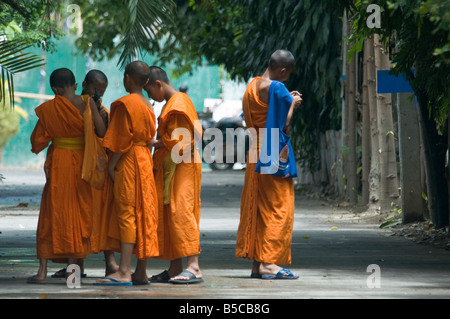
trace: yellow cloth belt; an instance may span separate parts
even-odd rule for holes
[[[164,177],[163,190],[163,201],[164,205],[170,204],[171,192],[171,182],[176,169],[177,164],[173,161],[171,157],[171,153],[170,152],[164,157],[163,162],[163,173]]]
[[[137,146],[147,146],[147,143],[144,141],[134,141],[133,144]]]
[[[54,147],[67,150],[84,150],[85,143],[85,139],[84,136],[80,136],[82,137],[66,138],[54,138],[52,142],[54,146]]]

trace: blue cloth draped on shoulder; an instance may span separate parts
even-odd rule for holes
[[[269,104],[263,143],[259,156],[255,171],[264,174],[269,174],[281,177],[287,177],[291,178],[297,176],[297,170],[294,153],[288,135],[283,131],[287,118],[288,113],[293,100],[293,98],[283,83],[277,81],[273,81],[270,86],[269,91]]]

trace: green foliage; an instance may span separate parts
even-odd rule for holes
[[[0,1],[0,101],[4,109],[7,100],[14,101],[14,83],[13,74],[39,67],[44,63],[40,56],[25,51],[33,45],[41,46],[47,49],[52,49],[51,41],[47,41],[53,36],[57,36],[59,32],[52,32],[55,28],[54,24],[46,13],[50,5],[50,1],[42,1],[40,2],[28,0],[21,1]],[[8,86],[4,85],[9,82]],[[14,103],[10,104],[14,107]]]
[[[1,69],[0,86],[0,101],[2,101],[4,107],[6,104],[6,88],[5,84],[9,83],[8,89],[9,93],[9,100],[14,102],[14,86],[13,75],[16,73],[23,72],[40,66],[44,63],[41,57],[28,52],[23,53],[29,46],[25,40],[17,39],[19,40],[13,39],[14,40],[0,42],[0,65]]]
[[[120,54],[119,64],[122,68],[129,62],[147,53],[157,53],[158,49],[158,45],[155,39],[163,22],[168,25],[172,25],[172,17],[174,8],[174,4],[172,0],[166,1],[134,0],[130,1],[120,0],[101,0],[95,1],[83,0],[79,0],[72,3],[79,5],[83,21],[83,34],[75,41],[82,54],[88,54],[95,60],[110,59]]]
[[[54,49],[53,39],[61,37],[63,33],[58,23],[58,20],[50,17],[52,12],[60,12],[63,6],[64,0],[22,0],[18,1],[14,0],[2,0],[0,3],[0,33],[6,34],[9,40],[15,39],[24,41],[31,46],[37,46],[50,51]]]
[[[158,25],[163,19],[167,25],[173,23],[171,15],[173,7],[173,1],[166,1],[162,6],[160,2],[137,0],[130,0],[128,4],[128,10],[129,14],[127,20],[123,38],[119,46],[122,51],[119,59],[119,63],[122,68],[132,61],[137,52],[142,53],[149,50],[148,44],[150,39],[155,39],[158,32]]]
[[[16,135],[19,131],[19,126],[20,118],[17,112],[14,111],[14,109],[9,108],[4,110],[0,111],[0,149],[6,146],[10,139]]]
[[[405,74],[410,81],[412,87],[418,96],[424,96],[428,103],[430,118],[435,119],[439,131],[445,131],[448,103],[448,89],[450,85],[450,2],[446,0],[393,0],[389,1],[373,0],[358,0],[351,14],[354,32],[353,39],[359,43],[372,34],[377,33],[381,35],[385,47],[390,49],[392,62],[396,67],[391,71],[396,74]],[[369,29],[366,24],[366,9],[369,4],[378,4],[381,9],[381,29]]]

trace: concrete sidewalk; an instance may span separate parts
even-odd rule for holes
[[[68,289],[65,280],[48,278],[47,284],[27,284],[26,279],[37,272],[38,264],[35,255],[35,233],[38,217],[38,207],[44,181],[42,170],[23,170],[1,169],[6,179],[0,186],[0,298],[51,299],[117,298],[196,299],[239,299],[243,302],[256,299],[336,299],[399,298],[450,298],[450,251],[416,244],[402,237],[392,236],[392,231],[379,229],[377,223],[369,223],[347,211],[335,209],[324,201],[299,198],[296,202],[296,210],[292,249],[292,264],[289,268],[301,276],[298,280],[268,280],[250,279],[251,261],[234,258],[235,241],[239,218],[240,195],[243,183],[243,171],[215,172],[204,172],[202,182],[201,253],[200,262],[205,282],[195,285],[177,285],[153,283],[149,286],[107,287],[92,286],[96,279],[104,275],[103,255],[91,255],[85,262],[87,278],[83,278],[80,288]],[[148,260],[148,274],[153,275],[167,268],[167,263],[159,260]],[[65,265],[49,263],[49,276]]]

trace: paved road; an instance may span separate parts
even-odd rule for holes
[[[367,222],[347,211],[334,208],[324,201],[301,198],[297,198],[292,250],[293,263],[288,267],[300,275],[300,280],[291,281],[249,279],[251,261],[234,258],[235,239],[239,220],[240,195],[243,183],[243,171],[213,172],[204,172],[202,181],[201,254],[200,262],[205,280],[203,284],[178,286],[154,283],[148,286],[105,288],[91,285],[95,280],[104,274],[102,255],[92,255],[85,262],[88,277],[82,280],[81,289],[69,289],[64,280],[50,279],[46,285],[26,284],[26,278],[36,273],[38,265],[35,255],[35,232],[38,215],[38,207],[44,180],[42,170],[1,170],[7,179],[0,186],[0,298],[48,298],[71,299],[94,298],[121,298],[186,299],[194,302],[203,299],[235,300],[274,299],[279,300],[309,299],[450,298],[450,251],[416,244],[402,237],[393,236],[389,230],[380,230],[377,223]],[[166,268],[167,263],[157,260],[150,260],[148,264],[148,275],[157,273]],[[61,268],[61,264],[50,264],[49,274]],[[369,264],[376,266],[368,271]]]

